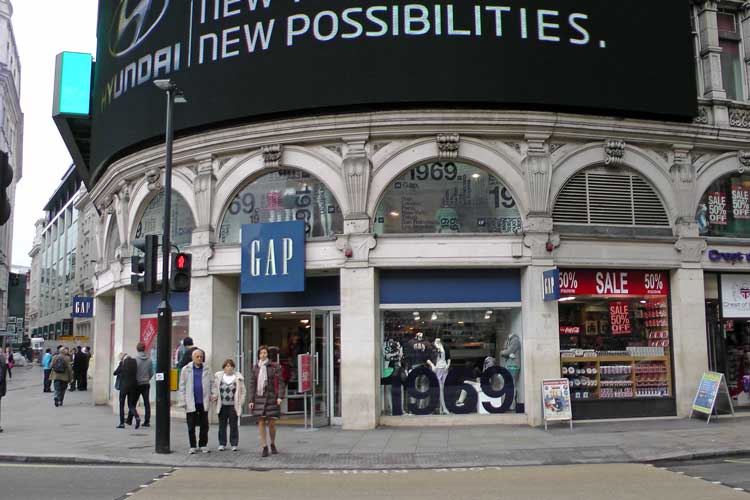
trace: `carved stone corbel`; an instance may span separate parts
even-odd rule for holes
[[[367,219],[366,211],[367,197],[371,173],[371,163],[367,153],[366,146],[367,137],[362,136],[344,139],[346,145],[342,167],[349,199],[349,213],[345,214],[347,219]],[[360,231],[368,231],[363,226]]]
[[[438,150],[438,158],[442,160],[447,160],[456,159],[458,156],[460,141],[460,135],[457,133],[445,133],[436,135],[436,139]]]
[[[704,238],[698,238],[685,237],[678,239],[675,245],[676,250],[680,253],[681,261],[685,263],[700,263],[702,259],[703,254],[707,248],[707,244]]]
[[[157,167],[153,167],[148,169],[145,175],[146,180],[147,184],[147,189],[150,191],[158,191],[162,189],[161,174],[161,170]]]
[[[738,169],[738,173],[743,174],[746,169],[750,168],[750,151],[739,151],[737,156],[739,164]]]
[[[193,183],[195,199],[197,211],[197,225],[196,230],[212,230],[211,221],[212,205],[216,179],[214,172],[214,160],[213,155],[206,155],[198,157],[198,164],[196,170],[196,176]]]
[[[199,246],[191,246],[190,250],[192,257],[192,274],[195,276],[208,276],[208,262],[212,257],[214,253],[212,245],[201,245]]]
[[[281,164],[281,161],[283,153],[283,148],[281,144],[270,144],[262,147],[262,153],[264,165],[267,168],[279,168]]]
[[[523,164],[526,175],[530,197],[529,213],[546,215],[548,211],[549,190],[551,181],[551,170],[552,166],[551,159],[547,142],[549,136],[544,134],[527,134],[525,138],[527,142],[526,155],[523,160]]]
[[[345,259],[344,267],[350,268],[365,267],[369,267],[369,257],[370,251],[376,247],[377,243],[376,235],[364,233],[366,234],[349,234],[337,236],[336,246],[344,255]]]
[[[619,166],[623,161],[626,143],[622,140],[616,139],[610,139],[605,142],[604,149],[604,163],[608,166]]]

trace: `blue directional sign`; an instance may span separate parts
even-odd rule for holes
[[[241,293],[295,292],[304,291],[305,255],[304,221],[282,222],[242,225],[241,236]]]

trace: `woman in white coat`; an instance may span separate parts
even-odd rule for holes
[[[235,371],[235,362],[231,359],[226,359],[222,366],[223,370],[215,373],[212,388],[212,401],[216,402],[216,410],[219,420],[218,440],[219,444],[218,451],[225,451],[227,444],[227,423],[230,429],[229,441],[233,452],[237,451],[239,435],[239,419],[246,396],[246,390],[243,376]]]

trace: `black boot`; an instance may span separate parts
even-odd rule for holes
[[[264,457],[264,458],[269,456],[269,451],[267,446],[264,446],[262,450],[262,457]]]

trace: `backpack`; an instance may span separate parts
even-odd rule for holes
[[[58,356],[53,360],[52,367],[53,371],[57,373],[64,373],[68,370],[66,370],[66,365],[65,360],[63,356]]]

